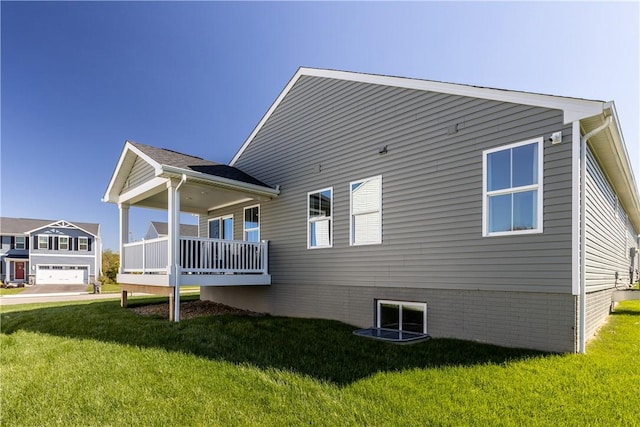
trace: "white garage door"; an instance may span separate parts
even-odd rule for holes
[[[88,284],[88,266],[75,266],[53,265],[38,265],[36,271],[36,284]]]

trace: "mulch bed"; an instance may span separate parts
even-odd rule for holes
[[[220,315],[264,316],[265,314],[240,309],[232,307],[219,303],[211,301],[196,300],[192,301],[181,302],[180,307],[180,317],[182,320],[205,316]],[[169,318],[169,304],[167,303],[156,304],[134,307],[129,308],[141,316],[157,316]]]

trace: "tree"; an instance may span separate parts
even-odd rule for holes
[[[109,249],[105,249],[102,254],[102,283],[116,283],[117,279],[117,275],[119,270],[119,254],[113,252]]]

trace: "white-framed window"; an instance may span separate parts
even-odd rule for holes
[[[44,235],[40,235],[39,237],[38,235],[38,249],[49,249],[49,236]]]
[[[541,233],[543,229],[543,138],[542,137],[483,151],[483,236],[495,236],[516,234]]]
[[[380,329],[393,330],[418,333],[423,334],[427,334],[427,305],[423,302],[410,302],[387,300],[376,300],[376,327]]]
[[[15,249],[22,249],[22,250],[26,249],[26,240],[25,236],[16,236],[15,239],[15,243],[14,245]]]
[[[233,215],[226,216],[210,219],[208,222],[208,232],[209,238],[229,240],[233,240]]]
[[[333,202],[333,187],[313,192],[307,193],[308,217],[308,248],[323,248],[332,247],[333,221],[332,222]]]
[[[69,237],[65,236],[59,236],[58,239],[58,249],[61,250],[69,250]]]
[[[79,237],[78,240],[78,250],[81,251],[88,251],[88,238],[86,237]]]
[[[243,231],[243,235],[244,241],[256,242],[260,242],[260,208],[259,204],[254,206],[244,208],[244,212]]]
[[[374,177],[356,181],[350,183],[350,244],[355,245],[378,244],[382,243],[382,175]]]

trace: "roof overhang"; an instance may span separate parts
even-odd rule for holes
[[[254,184],[183,168],[159,163],[149,157],[131,143],[126,142],[118,163],[102,200],[105,202],[160,209],[167,209],[168,198],[167,188],[184,177],[187,179],[180,189],[181,211],[200,214],[220,207],[251,200],[266,201],[279,195],[279,189]],[[143,183],[126,191],[122,192],[122,188],[135,161],[137,156],[152,166],[154,171],[154,176]]]
[[[617,195],[620,203],[624,208],[631,223],[637,232],[640,233],[640,198],[637,185],[619,122],[614,102],[606,102],[599,114],[580,120],[581,130],[584,135],[604,124],[608,117],[612,118],[611,124],[590,138],[588,143],[601,168]]]

